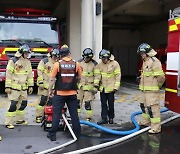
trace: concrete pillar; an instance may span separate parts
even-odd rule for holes
[[[81,3],[81,54],[83,50],[88,47],[93,49],[93,0],[82,0]]]
[[[99,61],[99,52],[102,48],[102,40],[103,24],[103,12],[102,14],[103,6],[103,0],[93,0],[94,2],[93,1],[94,9],[94,21],[93,19],[94,25],[94,50],[93,48],[95,55],[94,53],[95,57],[95,59],[99,64],[100,59]],[[101,13],[98,15],[96,15],[96,5],[97,1],[99,3],[101,3]],[[99,102],[100,98],[100,93],[98,92],[95,96],[95,100],[98,100]]]
[[[67,40],[67,44],[69,45],[70,49],[73,59],[77,60],[80,59],[81,55],[81,34],[80,36],[81,30],[81,0],[68,0],[67,5],[68,6],[67,11],[67,31],[68,35]]]
[[[102,44],[103,30],[103,10],[102,12],[103,8],[103,0],[96,0],[96,2],[101,3],[101,14],[97,15],[96,14],[95,27],[95,50],[94,48],[95,53],[96,61],[99,61],[99,52],[102,48]]]
[[[103,7],[102,9],[103,4],[103,0],[68,0],[67,3],[67,42],[65,42],[69,45],[72,55],[72,57],[76,60],[78,60],[81,56],[82,52],[85,48],[89,47],[93,49],[95,53],[95,58],[98,62],[99,60],[99,52],[102,48],[102,13]],[[96,2],[102,3],[101,4],[101,14],[97,15],[96,14]]]
[[[102,48],[102,17],[103,17],[102,13],[103,7],[102,9],[103,4],[103,0],[82,0],[82,6],[81,4],[82,9],[81,16],[81,52],[87,47],[89,47],[93,49],[95,53],[95,58],[98,62],[99,60],[99,52]],[[101,14],[97,15],[96,14],[96,4],[97,2],[101,3]]]

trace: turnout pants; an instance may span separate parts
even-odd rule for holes
[[[24,117],[24,109],[26,108],[27,104],[27,90],[23,91],[12,90],[10,95],[9,93],[8,96],[8,97],[10,101],[8,104],[7,111],[5,117],[5,125],[14,124],[15,119],[17,121],[21,121],[25,120]]]
[[[43,116],[44,110],[44,106],[46,105],[48,98],[48,90],[46,89],[42,89],[42,91],[39,87],[38,89],[38,93],[39,97],[38,100],[38,104],[36,106],[36,117],[40,117]]]
[[[93,93],[89,91],[85,91],[81,89],[79,90],[78,91],[77,97],[78,101],[78,114],[80,115],[83,104],[84,103],[86,115],[86,118],[92,118],[93,114],[93,105],[92,101],[94,100],[94,95]]]
[[[150,125],[152,130],[154,130],[156,132],[160,132],[161,130],[161,124],[160,109],[159,96],[159,92],[142,92],[142,103],[140,105],[143,113],[142,115],[142,119],[141,124],[146,125]]]

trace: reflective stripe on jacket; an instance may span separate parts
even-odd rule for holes
[[[80,62],[79,62],[82,69],[82,75],[80,81],[78,85],[78,88],[81,88],[82,86],[82,90],[88,90],[86,91],[93,90],[94,88],[94,79],[95,75],[94,71],[95,73],[95,68],[97,64],[97,62],[93,60],[91,60],[91,61],[87,63],[83,60]]]
[[[6,78],[5,87],[8,87],[17,90],[27,90],[29,86],[33,86],[34,84],[32,69],[30,60],[26,59],[25,59],[22,57],[20,57],[14,64],[14,62],[11,58],[8,62],[8,64],[6,70]]]
[[[38,76],[37,81],[37,85],[42,84],[43,84],[45,89],[48,89],[49,88],[49,84],[50,78],[54,65],[55,61],[50,57],[46,57],[48,58],[45,58],[39,62],[37,69]]]
[[[111,58],[113,60],[109,60],[107,64],[105,64],[102,62],[100,62],[97,66],[95,70],[95,77],[94,84],[95,86],[99,86],[100,91],[102,92],[104,88],[104,92],[107,93],[109,93],[113,91],[114,90],[118,90],[120,86],[121,74],[121,70],[119,65],[118,62]]]
[[[163,71],[162,68],[160,61],[155,57],[150,57],[146,58],[143,62],[141,77],[140,83],[139,85],[139,89],[143,91],[158,91],[163,84],[165,80],[165,76]]]
[[[73,60],[68,61],[62,60],[59,61],[59,66],[60,70],[57,74],[57,79],[55,85],[55,89],[58,90],[77,90],[77,77],[76,66],[76,62]]]

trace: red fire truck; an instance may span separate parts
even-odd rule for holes
[[[166,77],[165,99],[165,106],[171,110],[175,112],[180,113],[180,53],[179,55],[180,49],[180,7],[170,11],[169,27],[168,32],[168,37],[167,56]]]
[[[60,32],[59,34],[60,28],[56,18],[50,17],[50,13],[48,11],[31,9],[19,9],[15,8],[17,9],[10,9],[4,10],[5,13],[0,15],[0,83],[3,83],[5,80],[5,76],[6,66],[8,62],[9,59],[14,56],[15,53],[22,44],[28,44],[30,47],[32,52],[31,55],[31,60],[33,71],[35,81],[36,79],[37,74],[36,72],[37,66],[39,62],[42,58],[46,57],[47,53],[54,48],[58,47],[60,43]]]
[[[162,68],[164,72],[166,72],[166,68],[167,56],[167,49],[165,48],[160,48],[155,50],[157,53],[156,57],[159,59],[162,65]]]

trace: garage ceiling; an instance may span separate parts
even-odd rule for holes
[[[146,24],[152,22],[157,22],[161,20],[167,20],[168,18],[168,13],[170,9],[173,9],[179,6],[180,6],[180,4],[179,0],[118,0],[120,1],[114,0],[103,0],[103,10],[104,16],[103,14],[104,24],[106,27],[114,25],[114,28],[129,27],[127,26],[134,25],[131,27],[137,26],[137,27],[142,24]],[[67,0],[17,0],[0,0],[0,12],[2,13],[7,8],[30,8],[46,10],[50,11],[53,16],[61,18],[65,18],[66,14],[66,2]]]
[[[135,30],[143,28],[145,25],[156,22],[160,21],[165,20],[167,21],[169,16],[169,10],[173,9],[179,6],[180,6],[180,1],[178,0],[123,0],[119,1],[113,0],[104,0],[104,7],[103,12],[104,10],[104,17],[103,15],[104,21],[104,26],[106,27],[126,29],[130,29]]]

